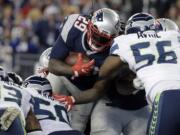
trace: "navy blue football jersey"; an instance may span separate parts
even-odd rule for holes
[[[95,70],[98,71],[98,68],[101,66],[105,59],[109,54],[109,48],[108,48],[101,52],[95,52],[91,50],[90,49],[87,43],[87,33],[86,35],[87,30],[88,18],[85,16],[78,14],[73,14],[67,17],[66,17],[60,28],[60,33],[53,47],[50,57],[50,59],[54,59],[65,60],[65,59],[69,54],[71,52],[80,52],[86,54],[90,59],[94,59],[95,61]],[[98,76],[96,71],[89,76],[74,78],[76,79],[72,80],[69,78],[72,83],[76,85],[79,89],[83,90],[91,88],[95,82]]]

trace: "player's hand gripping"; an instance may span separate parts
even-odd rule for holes
[[[65,104],[65,105],[67,109],[67,111],[70,111],[74,105],[75,101],[75,98],[73,96],[69,96],[63,95],[53,94],[54,99],[60,102],[61,103]]]
[[[74,73],[75,78],[76,77],[86,75],[90,73],[93,69],[95,62],[96,61],[92,60],[86,63],[83,62],[83,58],[82,53],[78,53],[77,59],[76,63],[72,66],[72,69]]]

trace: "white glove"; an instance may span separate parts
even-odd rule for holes
[[[5,111],[1,117],[0,119],[1,129],[5,131],[8,130],[11,125],[16,118],[21,115],[21,114],[20,110],[14,107],[7,107]]]
[[[144,85],[142,81],[138,78],[136,77],[137,78],[133,79],[133,86],[138,90],[143,90],[144,89]]]

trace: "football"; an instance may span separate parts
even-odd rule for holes
[[[71,66],[72,66],[76,63],[77,59],[79,53],[77,52],[70,52],[70,53],[66,58],[65,60],[66,64],[70,65]],[[90,61],[90,59],[86,54],[82,53],[81,52],[82,56],[83,62],[86,63],[89,61]]]

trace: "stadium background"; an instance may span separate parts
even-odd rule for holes
[[[0,0],[0,62],[2,66],[9,71],[14,71],[20,74],[24,78],[34,73],[34,65],[37,61],[42,51],[51,46],[52,46],[59,33],[58,34],[58,29],[64,16],[74,13],[88,14],[92,12],[92,9],[94,10],[105,7],[111,8],[119,12],[120,16],[125,20],[131,15],[137,12],[142,12],[140,11],[148,12],[152,14],[157,18],[162,17],[166,17],[170,18],[180,25],[180,0],[94,0],[93,9],[92,6],[92,0]]]

